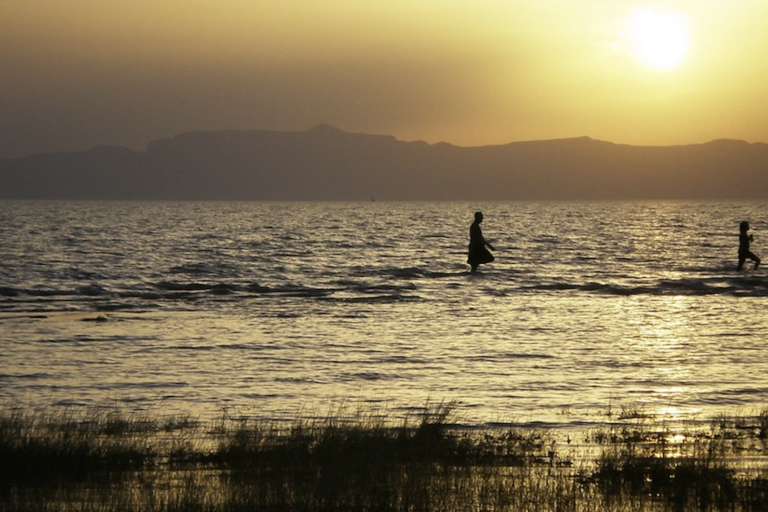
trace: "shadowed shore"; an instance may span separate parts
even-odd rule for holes
[[[441,403],[416,409],[411,418],[397,425],[387,421],[386,411],[338,410],[323,418],[279,424],[251,416],[226,414],[210,425],[186,416],[158,417],[125,414],[110,405],[82,412],[34,413],[17,406],[0,407],[0,511],[53,511],[76,510],[107,511],[445,511],[485,510],[600,511],[644,511],[763,510],[768,500],[768,474],[767,470],[768,408],[754,415],[720,416],[696,427],[661,425],[640,411],[626,411],[601,427],[584,432],[582,439],[563,438],[548,430],[513,426],[466,429],[454,423],[454,403]]]

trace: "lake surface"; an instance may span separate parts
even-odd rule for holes
[[[467,203],[257,203],[24,202],[0,201],[0,401],[38,407],[77,407],[116,402],[128,410],[188,413],[206,419],[234,412],[287,420],[337,409],[345,402],[380,408],[395,416],[428,403],[456,401],[461,422],[472,425],[506,422],[582,427],[605,421],[607,411],[638,410],[662,420],[707,419],[721,413],[754,412],[768,405],[768,276],[763,269],[736,272],[739,221],[748,220],[752,226],[754,253],[768,257],[768,204],[755,202]],[[466,259],[469,226],[477,209],[485,213],[484,234],[495,246],[496,261],[469,275]]]

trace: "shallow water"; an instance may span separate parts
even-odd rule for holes
[[[768,383],[768,320],[763,312],[768,301],[768,279],[763,269],[735,272],[739,221],[749,219],[755,235],[754,252],[765,255],[766,204],[751,202],[713,203],[194,203],[0,202],[0,353],[0,398],[38,406],[91,405],[113,400],[130,409],[191,413],[205,418],[236,410],[284,420],[331,409],[348,400],[396,411],[442,401],[458,401],[461,420],[469,425],[508,421],[583,426],[604,421],[606,412],[624,407],[671,420],[710,417],[725,411],[751,411],[764,407]],[[484,234],[496,246],[496,260],[471,276],[465,263],[469,224],[477,209],[485,211]]]

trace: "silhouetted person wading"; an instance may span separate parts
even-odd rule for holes
[[[494,261],[494,257],[487,248],[495,250],[493,246],[484,239],[480,225],[483,220],[483,216],[482,212],[475,212],[475,219],[470,228],[470,238],[467,263],[471,266],[471,273],[475,273],[479,265]]]
[[[738,256],[738,265],[737,270],[742,270],[744,264],[747,258],[754,261],[754,269],[757,269],[761,261],[760,258],[750,251],[750,243],[753,239],[753,236],[747,233],[750,228],[748,222],[744,221],[740,223],[739,247]]]

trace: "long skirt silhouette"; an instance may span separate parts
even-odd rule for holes
[[[469,244],[467,263],[474,267],[478,265],[493,262],[495,258],[490,251],[486,248],[484,244]]]

